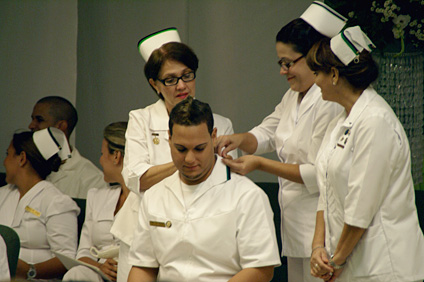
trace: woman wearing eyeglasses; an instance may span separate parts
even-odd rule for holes
[[[298,19],[294,20],[282,28],[276,36],[276,50],[279,60],[280,74],[286,77],[290,87],[272,113],[264,119],[262,123],[248,132],[218,137],[217,152],[224,156],[232,150],[238,148],[249,154],[234,160],[223,160],[234,171],[243,175],[255,170],[260,170],[278,176],[279,184],[279,199],[281,211],[281,222],[282,254],[288,258],[288,281],[292,282],[307,281],[321,281],[310,275],[309,261],[315,224],[315,216],[319,194],[314,167],[316,154],[319,148],[328,123],[341,111],[341,107],[334,103],[322,101],[320,89],[314,83],[314,75],[307,65],[305,57],[313,44],[330,32],[332,26],[316,24],[317,19],[329,19],[329,8],[325,6],[318,6],[318,10],[305,16],[306,12]],[[276,161],[264,158],[257,155],[276,150],[280,161]],[[340,19],[341,23],[339,28],[343,28],[344,20]],[[313,3],[308,10],[319,4]]]
[[[133,231],[137,225],[138,213],[140,198],[145,191],[158,182],[174,173],[176,169],[172,161],[168,140],[168,127],[169,113],[177,103],[189,96],[195,96],[196,74],[198,67],[198,59],[195,53],[186,45],[179,42],[179,36],[176,28],[170,28],[145,37],[139,43],[139,50],[146,62],[144,69],[147,80],[160,99],[157,102],[144,108],[130,111],[126,139],[124,166],[122,173],[127,187],[137,194],[131,193],[123,207],[121,212],[117,217],[111,231],[118,238],[126,244],[120,244],[120,255],[118,263],[118,282],[126,281],[131,266],[127,262],[129,247],[132,241]],[[227,118],[214,114],[214,119],[219,135],[233,134],[232,122]]]

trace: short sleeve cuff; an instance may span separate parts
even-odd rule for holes
[[[265,153],[267,153],[266,147],[267,141],[268,143],[267,137],[262,134],[261,133],[259,128],[257,127],[255,127],[248,132],[248,133],[252,134],[257,140],[258,143],[257,148],[254,154],[259,155]],[[242,150],[242,155],[246,155],[247,153],[243,151]]]
[[[138,195],[140,195],[140,179],[143,174],[152,167],[153,167],[153,165],[147,164],[143,164],[139,171],[137,173],[128,169],[125,165],[121,173],[124,179],[125,183],[130,190]]]
[[[315,166],[310,164],[303,164],[299,166],[299,168],[301,177],[307,189],[310,194],[318,193],[319,191],[316,176]]]

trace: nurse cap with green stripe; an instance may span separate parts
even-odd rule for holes
[[[323,35],[331,38],[339,33],[345,25],[348,19],[346,18],[330,7],[322,2],[318,1],[314,1],[305,11],[300,17],[302,19],[310,25],[317,31]]]
[[[163,44],[171,42],[181,42],[177,29],[175,27],[171,27],[156,32],[146,36],[141,39],[138,43],[138,48],[140,53],[145,61],[147,62],[149,58],[153,51],[161,47]]]
[[[359,62],[359,54],[365,49],[370,53],[375,46],[365,33],[361,29],[358,25],[353,27],[350,27],[344,30],[330,40],[330,45],[331,49],[336,56],[347,66],[351,61]]]
[[[71,154],[68,142],[66,137],[64,133],[59,129],[53,127],[49,127],[44,129],[37,131],[33,133],[33,139],[34,143],[41,154],[45,160],[47,160],[57,153],[62,161],[71,158]]]

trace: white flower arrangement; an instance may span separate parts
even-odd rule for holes
[[[408,47],[424,49],[424,0],[357,0],[326,0],[325,2],[342,14],[349,17],[348,26],[360,25],[376,45],[378,49],[383,49],[392,42],[400,42],[401,48],[400,54],[405,51],[405,43]]]
[[[397,14],[401,11],[401,7],[396,4],[394,0],[386,0],[383,5],[383,7],[378,6],[381,4],[376,1],[373,1],[371,6],[370,11],[375,13],[382,14],[381,22],[392,22],[393,26],[392,31],[395,39],[399,39],[404,40],[405,36],[405,29],[409,28],[409,34],[415,37],[417,40],[424,41],[424,34],[422,29],[424,22],[424,18],[411,20],[411,16],[408,14]],[[424,0],[409,0],[409,3],[417,2],[416,4],[420,3],[422,15],[424,15]],[[414,42],[415,47],[418,47],[418,43]],[[407,1],[403,0],[402,4]]]

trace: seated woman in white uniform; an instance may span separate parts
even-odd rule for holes
[[[315,82],[321,89],[323,99],[339,103],[345,110],[336,117],[329,125],[316,159],[317,176],[320,193],[311,261],[311,273],[315,276],[331,281],[343,282],[376,281],[422,281],[424,277],[424,238],[418,222],[411,171],[409,142],[402,126],[392,109],[387,103],[370,85],[378,77],[378,69],[370,54],[372,43],[359,27],[355,26],[347,29],[335,37],[318,42],[308,53],[307,62],[316,75]]]
[[[77,254],[77,259],[97,267],[112,281],[116,281],[117,273],[117,261],[119,246],[119,241],[110,233],[110,229],[117,214],[120,210],[127,198],[130,192],[125,185],[123,178],[121,174],[123,163],[125,144],[125,133],[127,126],[127,122],[116,122],[108,125],[104,130],[101,151],[100,163],[103,169],[104,176],[104,180],[109,183],[117,183],[109,188],[91,188],[88,193],[85,222],[82,229],[80,241]],[[103,281],[102,277],[90,268],[83,266],[76,266],[69,270],[63,278],[63,281]]]
[[[75,202],[68,196],[59,191],[52,183],[44,180],[52,171],[57,171],[62,161],[68,158],[70,154],[69,146],[62,131],[55,128],[47,128],[36,132],[25,132],[14,134],[13,139],[8,149],[4,164],[6,171],[6,180],[8,184],[0,189],[0,224],[12,227],[20,237],[21,246],[17,268],[16,278],[34,279],[48,279],[61,278],[66,269],[58,258],[54,256],[53,251],[75,258],[77,246],[77,217],[79,209]]]
[[[122,241],[118,267],[118,282],[126,281],[131,266],[127,262],[129,247],[132,242],[134,230],[137,225],[138,211],[142,193],[158,182],[174,173],[176,168],[172,161],[168,141],[168,127],[169,113],[177,103],[189,96],[195,96],[196,74],[198,67],[198,59],[195,53],[186,45],[180,42],[178,32],[174,27],[145,37],[139,43],[139,50],[146,62],[144,69],[147,80],[159,98],[157,102],[145,108],[131,111],[129,115],[128,129],[126,133],[126,142],[124,162],[124,167],[122,173],[126,184],[129,189],[138,195],[131,194],[123,207],[122,211],[117,217],[111,231],[114,235]],[[227,118],[214,113],[214,117],[219,136],[220,135],[233,133],[232,122]],[[236,157],[236,152],[231,156]]]

